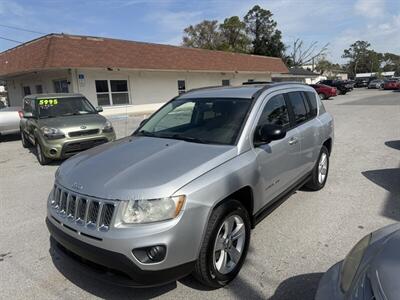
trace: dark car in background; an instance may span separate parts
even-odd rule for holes
[[[337,94],[337,89],[334,87],[322,84],[311,84],[310,86],[314,88],[318,94],[321,100],[329,99],[331,97],[335,97]]]
[[[333,87],[337,88],[338,94],[346,95],[345,94],[353,89],[353,88],[352,84],[347,82],[343,80],[323,80],[316,83],[319,84],[327,85]]]
[[[396,79],[392,79],[388,80],[384,83],[384,87],[382,87],[386,90],[395,90],[400,89],[400,79],[394,78]]]
[[[377,79],[377,77],[360,77],[355,79],[355,83],[354,87],[359,88],[364,87],[368,87],[369,83],[372,81]]]

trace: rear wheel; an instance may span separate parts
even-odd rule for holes
[[[45,165],[49,164],[51,160],[44,155],[42,147],[38,141],[36,141],[36,150],[37,158],[38,160],[41,165]]]
[[[229,201],[217,207],[213,212],[211,216],[207,227],[205,236],[195,268],[193,275],[198,281],[207,286],[213,288],[223,287],[236,277],[242,266],[246,257],[250,239],[250,222],[248,214],[245,208],[237,200],[229,200]]]
[[[327,99],[327,96],[325,94],[321,93],[318,94],[320,99],[323,100]]]
[[[307,182],[305,186],[310,189],[316,191],[322,189],[325,185],[328,176],[329,166],[329,153],[328,149],[324,146],[322,146],[318,160],[316,164],[313,169],[311,178],[309,182]]]

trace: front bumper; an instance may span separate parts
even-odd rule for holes
[[[340,289],[340,272],[342,261],[341,261],[330,268],[322,277],[319,283],[318,289],[314,300],[340,300],[344,299],[344,295]]]
[[[123,273],[133,280],[130,285],[135,286],[154,286],[163,284],[174,281],[187,275],[192,272],[195,262],[190,262],[170,268],[154,271],[141,269],[126,256],[120,253],[111,251],[97,247],[74,238],[61,230],[46,217],[46,223],[52,237],[60,244],[69,251],[82,258],[109,269],[112,271],[115,270]]]
[[[103,133],[91,136],[80,137],[76,138],[67,138],[51,140],[45,138],[42,136],[39,137],[43,152],[45,156],[51,159],[62,159],[67,158],[82,151],[87,150],[98,145],[115,140],[116,136],[114,131],[109,133]]]

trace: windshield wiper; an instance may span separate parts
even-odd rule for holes
[[[166,136],[166,138],[170,138],[179,140],[183,140],[188,142],[199,143],[205,144],[210,143],[209,141],[199,138],[187,136],[184,136],[179,134],[175,134],[171,136]]]
[[[153,137],[157,136],[153,133],[145,130],[141,130],[139,131],[134,135],[146,136]]]

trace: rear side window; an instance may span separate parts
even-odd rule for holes
[[[318,112],[317,105],[317,101],[315,93],[311,92],[305,92],[306,95],[309,101],[310,107],[310,113],[311,117],[313,117],[317,116],[317,110]]]
[[[295,125],[297,125],[307,120],[307,112],[305,104],[301,92],[291,92],[286,95],[288,95],[288,99],[293,111]]]
[[[259,120],[258,125],[263,125],[267,124],[280,125],[285,128],[289,128],[290,124],[288,110],[286,105],[285,100],[283,95],[278,95],[269,99],[262,112],[261,116]]]

